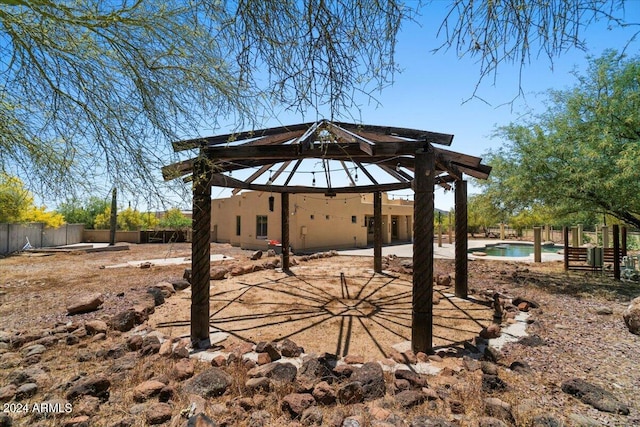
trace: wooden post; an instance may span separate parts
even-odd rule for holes
[[[421,150],[415,155],[414,206],[413,283],[412,320],[412,348],[415,353],[421,352],[428,353],[432,351],[433,327],[433,274],[434,268],[433,264],[434,246],[434,177],[435,171],[433,151],[429,145],[426,150]]]
[[[210,182],[211,172],[208,165],[208,160],[204,157],[200,157],[194,162],[193,185],[193,209],[192,226],[193,230],[192,243],[191,316],[191,340],[194,348],[206,348],[210,347],[209,330],[210,304],[209,300],[210,292],[210,251],[211,229],[211,187]]]
[[[541,230],[542,232],[541,227],[534,227],[533,232],[534,230],[534,262],[539,263],[541,262]]]
[[[281,193],[281,227],[282,253],[283,271],[288,272],[290,264],[289,257],[290,238],[289,237],[289,193]]]
[[[569,229],[566,225],[563,228],[563,241],[564,249],[563,253],[564,257],[564,270],[567,271],[569,270]]]
[[[610,246],[610,240],[609,231],[609,227],[605,225],[606,226],[602,226],[602,234],[603,244],[603,248],[609,248]]]
[[[577,227],[577,232],[578,246],[582,246],[584,241],[583,238],[583,226],[582,224],[578,224]]]
[[[376,191],[374,194],[374,270],[377,274],[382,272],[382,195],[380,191]]]
[[[614,277],[616,280],[620,280],[621,276],[620,255],[621,257],[620,250],[620,230],[618,224],[614,224],[612,227],[613,241],[613,246],[614,258],[613,262],[614,272]]]
[[[110,218],[110,231],[109,246],[114,246],[115,242],[117,226],[117,189],[114,187],[112,190],[111,213]]]
[[[500,238],[501,240],[505,240],[505,225],[504,223],[500,223]]]
[[[622,226],[621,231],[621,241],[622,239],[621,246],[621,252],[622,257],[627,256],[627,228],[626,226]]]
[[[451,244],[452,244],[453,240],[452,233],[452,216],[451,211],[449,211],[448,216],[448,243]]]
[[[468,244],[467,237],[468,233],[467,224],[467,181],[463,180],[457,180],[455,186],[455,295],[461,298],[466,298],[468,295]]]
[[[571,229],[572,246],[575,247],[580,247],[581,245],[579,244],[578,235],[578,230],[576,226],[572,226]]]

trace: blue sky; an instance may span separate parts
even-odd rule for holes
[[[501,142],[490,137],[496,127],[518,121],[526,112],[543,113],[544,92],[548,89],[564,89],[573,86],[575,80],[570,71],[576,69],[583,72],[587,67],[587,55],[600,56],[606,48],[621,50],[639,27],[608,29],[605,22],[593,24],[583,35],[588,50],[573,49],[551,63],[546,56],[538,60],[534,57],[522,72],[522,88],[525,94],[506,106],[518,93],[518,79],[520,70],[518,65],[504,64],[498,70],[495,81],[491,76],[483,81],[477,93],[485,102],[471,98],[478,80],[479,68],[474,58],[457,58],[455,51],[431,53],[443,40],[435,37],[443,11],[436,2],[423,10],[423,15],[429,10],[430,17],[418,17],[418,23],[405,23],[399,35],[397,50],[397,62],[403,71],[395,76],[395,83],[375,95],[380,104],[363,105],[360,113],[363,123],[413,128],[455,134],[451,150],[481,156],[489,150],[500,146]],[[281,112],[265,123],[265,127],[311,121],[316,118],[315,113],[303,117],[285,112]],[[436,193],[436,208],[447,210],[453,206],[453,194],[440,189]],[[634,0],[627,5],[625,17],[629,22],[640,22],[640,1]],[[627,48],[627,53],[637,55],[640,42],[635,40]],[[230,194],[227,190],[213,188],[213,197],[224,197]],[[411,195],[411,190],[406,190],[395,194]],[[470,186],[470,193],[477,192],[477,188]]]

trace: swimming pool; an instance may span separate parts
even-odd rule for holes
[[[516,257],[528,257],[534,253],[534,245],[525,243],[498,243],[486,245],[485,247],[474,248],[467,251],[468,253],[473,255],[480,256]],[[542,245],[542,253],[557,253],[563,247],[554,245]]]

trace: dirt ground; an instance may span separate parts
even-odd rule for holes
[[[493,292],[535,300],[541,307],[531,312],[533,321],[527,330],[532,339],[511,344],[504,348],[500,367],[510,388],[499,396],[527,414],[554,413],[570,426],[582,424],[575,417],[584,416],[603,426],[640,426],[640,406],[636,398],[640,385],[640,338],[629,333],[622,319],[622,313],[631,299],[640,295],[640,285],[613,281],[608,275],[562,271],[562,263],[530,264],[481,260],[469,262],[470,301],[447,298],[451,288],[436,288],[441,302],[434,306],[434,345],[438,348],[461,348],[490,323],[492,312],[484,303]],[[372,274],[372,258],[336,257],[300,262],[291,275],[269,269],[211,283],[211,326],[232,335],[230,340],[256,342],[289,338],[309,352],[361,355],[370,360],[387,355],[392,346],[409,340],[411,321],[411,276],[402,274]],[[130,245],[128,251],[87,253],[59,253],[48,256],[13,256],[0,259],[0,332],[25,333],[50,329],[58,325],[92,319],[106,319],[126,308],[152,284],[180,279],[189,264],[150,267],[100,268],[130,261],[181,257],[189,260],[189,244],[168,245]],[[631,408],[628,416],[601,412],[562,392],[560,384],[570,378],[581,378],[606,389]],[[159,306],[149,320],[149,325],[172,337],[189,335],[190,295],[187,290],[178,293]],[[72,347],[58,358],[53,353],[42,361],[51,367],[51,375],[61,375],[53,384],[68,380],[68,376],[105,367],[100,362],[70,363],[70,351],[81,351]],[[104,306],[91,313],[68,317],[66,307],[81,296],[97,292],[104,296]],[[229,266],[247,264],[251,253],[228,245],[212,244],[212,254],[221,253],[233,258],[222,262]],[[512,374],[507,368],[513,361],[525,361],[533,371],[525,376]],[[453,260],[436,260],[436,273],[453,273]],[[0,370],[0,386],[11,372]],[[137,377],[122,386],[128,387],[143,379]],[[126,339],[112,333],[107,340]]]

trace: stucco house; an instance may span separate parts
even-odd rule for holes
[[[356,193],[327,197],[321,194],[290,194],[290,243],[294,251],[305,252],[330,249],[362,247],[373,244],[373,194],[360,194]],[[246,249],[267,249],[270,241],[281,241],[280,193],[246,191],[228,198],[212,200],[211,230],[212,241],[226,243]],[[382,193],[382,234],[383,244],[411,241],[413,228],[413,201],[394,199],[390,199],[387,194]]]

